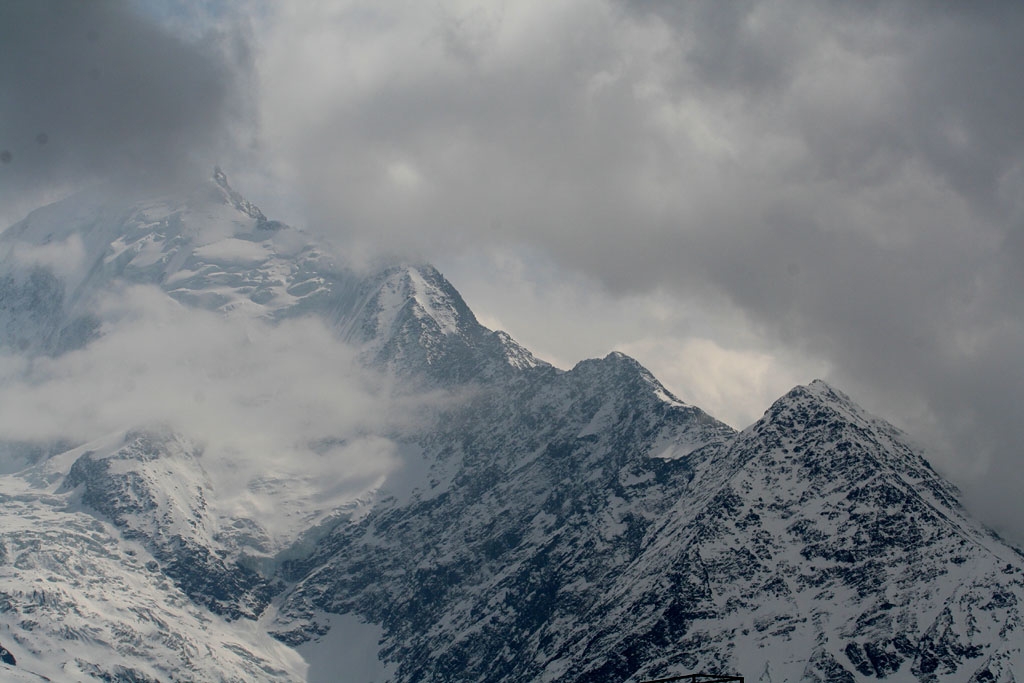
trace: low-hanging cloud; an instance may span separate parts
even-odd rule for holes
[[[601,284],[612,297],[668,291],[687,305],[710,302],[762,331],[764,348],[786,347],[832,368],[831,377],[876,409],[917,430],[933,444],[940,465],[979,492],[974,505],[1023,540],[1018,492],[1024,481],[1020,408],[1024,403],[1024,304],[1020,294],[1024,269],[1024,84],[1019,77],[1024,9],[1018,4],[850,3],[567,2],[337,3],[269,12],[258,30],[265,151],[277,161],[276,172],[305,195],[309,223],[373,250],[440,259],[469,250],[527,246]]]
[[[685,348],[763,366],[781,355],[808,357],[807,368],[830,367],[830,379],[932,442],[938,462],[971,490],[986,518],[1024,540],[1018,492],[1024,482],[1020,405],[1024,405],[1024,236],[1024,84],[1019,77],[1024,9],[1012,2],[945,5],[907,0],[891,4],[787,1],[778,3],[532,1],[503,5],[478,1],[275,3],[252,0],[254,54],[240,31],[195,32],[187,39],[159,26],[127,2],[80,3],[16,0],[0,7],[0,222],[7,223],[42,198],[95,177],[173,179],[234,150],[242,122],[260,120],[260,145],[234,157],[269,165],[272,179],[304,202],[304,222],[337,238],[347,251],[449,261],[511,248],[535,253],[619,303],[668,297],[701,320],[622,339],[632,349],[660,347],[677,331]],[[61,385],[72,356],[27,366],[8,357],[5,383],[32,393]],[[179,391],[176,411],[154,399],[126,404],[113,391],[107,404],[132,414],[168,410],[201,431],[202,411]],[[9,403],[4,429],[47,436],[44,422]],[[67,427],[108,424],[102,402],[96,400],[91,416],[66,410]],[[23,262],[68,269],[56,249],[21,253]],[[127,336],[129,325],[73,358],[89,359]],[[766,387],[798,371],[762,371]],[[729,397],[742,389],[736,372],[717,374],[734,384]],[[735,331],[758,332],[737,345]],[[299,422],[288,422],[280,433],[297,433]],[[246,87],[259,80],[258,100]],[[693,365],[675,363],[683,377]]]
[[[179,304],[155,287],[135,286],[106,297],[101,307],[103,335],[84,348],[55,357],[0,356],[0,441],[19,443],[89,443],[126,429],[169,428],[195,441],[203,448],[202,464],[218,489],[218,507],[256,504],[251,488],[257,480],[294,497],[314,495],[302,516],[314,515],[322,505],[337,505],[374,487],[403,465],[399,441],[429,411],[430,399],[396,392],[387,377],[361,367],[354,352],[317,319],[294,319],[275,325],[245,317],[230,318]],[[296,520],[275,519],[272,509],[267,514],[268,524],[294,524]]]

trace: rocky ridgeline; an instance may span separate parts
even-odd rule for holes
[[[357,524],[340,527],[307,559],[287,565],[284,578],[295,583],[278,614],[275,636],[296,644],[321,632],[315,614],[351,611],[386,628],[382,654],[398,664],[398,680],[615,681],[654,678],[679,671],[718,671],[765,675],[764,680],[850,681],[904,674],[919,680],[996,680],[1020,658],[1021,556],[965,517],[952,489],[885,423],[866,416],[843,395],[818,381],[779,399],[759,422],[738,434],[697,410],[674,402],[633,360],[614,355],[564,372],[538,373],[515,392],[482,398],[423,443],[438,461],[458,460],[457,474],[444,494],[394,508],[380,507]],[[681,452],[657,458],[665,444],[688,444]]]
[[[424,467],[402,494],[384,484],[362,508],[340,512],[275,555],[267,533],[252,519],[221,520],[210,512],[220,493],[205,472],[202,450],[185,435],[137,424],[105,447],[0,443],[29,468],[0,478],[6,522],[0,535],[0,575],[11,587],[0,596],[6,658],[52,663],[51,672],[112,680],[296,680],[306,673],[294,650],[329,642],[337,614],[380,627],[379,655],[396,681],[635,681],[693,671],[737,673],[758,681],[1011,681],[1024,666],[1023,557],[967,516],[953,488],[934,472],[900,432],[821,381],[795,388],[741,433],[673,397],[645,368],[619,352],[563,371],[538,360],[506,334],[482,327],[452,285],[431,265],[391,266],[367,275],[336,264],[330,250],[296,229],[271,220],[231,188],[218,170],[212,183],[189,197],[110,207],[78,198],[41,210],[0,236],[6,267],[0,278],[0,344],[15,353],[56,355],[85,346],[103,331],[92,308],[103,292],[125,283],[155,285],[184,305],[273,321],[316,315],[360,351],[363,362],[403,382],[408,394],[424,389],[449,397],[419,429],[393,435]],[[78,239],[88,267],[63,275],[23,256],[49,244]],[[263,547],[265,557],[247,557],[242,548]]]

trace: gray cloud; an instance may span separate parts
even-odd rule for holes
[[[1024,366],[1018,361],[1024,339],[1019,292],[1023,262],[1019,251],[1024,134],[1017,123],[1024,114],[1024,91],[1016,70],[1024,55],[1019,38],[1024,12],[1012,2],[967,8],[905,3],[866,12],[829,9],[829,29],[804,43],[834,44],[829,57],[802,55],[798,64],[775,70],[789,75],[768,91],[712,77],[701,83],[740,98],[756,113],[767,104],[785,111],[778,130],[805,148],[798,172],[790,176],[781,164],[779,183],[742,179],[734,192],[750,210],[741,226],[711,235],[697,249],[701,262],[711,266],[701,274],[724,290],[751,317],[835,364],[837,378],[876,400],[889,414],[905,413],[905,406],[924,403],[931,429],[925,432],[947,467],[963,470],[988,465],[981,479],[962,479],[975,506],[995,524],[1024,539],[1017,492],[1024,481],[1020,406],[1024,397]],[[832,79],[847,93],[807,88],[807,78]],[[688,31],[711,42],[724,36],[699,24]],[[789,282],[779,267],[789,260],[800,273]],[[807,8],[789,4],[794,26]],[[674,13],[667,17],[674,30],[687,31]],[[746,130],[765,129],[759,121],[749,120]],[[750,50],[738,40],[739,53]]]
[[[502,7],[461,1],[428,6],[339,4],[332,10],[272,14],[260,31],[266,152],[278,160],[277,173],[304,191],[310,222],[368,250],[451,260],[451,254],[525,245],[592,279],[614,298],[666,291],[684,306],[713,306],[760,330],[764,349],[785,348],[831,366],[834,381],[932,442],[938,462],[970,490],[988,520],[1024,539],[1020,523],[1021,443],[1024,253],[1024,90],[1019,72],[1024,11],[1017,2],[951,5],[909,1],[893,3],[546,3]]]
[[[5,212],[88,178],[149,175],[163,183],[227,155],[268,166],[267,189],[278,183],[303,200],[301,221],[334,235],[351,253],[433,259],[444,266],[515,248],[574,275],[530,294],[538,306],[553,298],[567,310],[582,299],[588,310],[636,311],[629,336],[576,320],[628,349],[663,349],[675,333],[682,348],[716,361],[722,381],[741,382],[727,363],[745,365],[776,381],[793,376],[799,355],[877,411],[899,420],[932,444],[937,462],[963,484],[987,519],[1024,541],[1018,492],[1024,482],[1020,407],[1024,399],[1024,160],[1023,10],[1018,3],[660,2],[475,2],[274,4],[252,0],[256,54],[231,30],[183,39],[139,14],[126,2],[80,3],[16,0],[0,7],[0,202]],[[238,123],[258,119],[263,129],[258,150],[238,150]],[[515,312],[528,329],[571,331]],[[652,302],[680,312],[662,319],[643,308]],[[258,103],[247,96],[254,67],[261,85]],[[696,377],[693,363],[676,362],[681,377]],[[738,384],[719,396],[730,401],[744,388]],[[785,369],[765,365],[785,355]],[[571,293],[592,286],[585,300]]]
[[[87,180],[109,178],[138,180],[145,176],[164,184],[198,165],[206,172],[219,152],[227,149],[232,123],[245,105],[242,97],[247,50],[238,33],[211,33],[202,39],[189,41],[176,37],[146,18],[130,2],[118,1],[69,3],[46,0],[15,0],[0,4],[0,144],[6,162],[0,164],[0,202],[13,203],[28,193],[35,197]]]

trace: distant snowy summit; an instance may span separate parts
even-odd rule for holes
[[[271,321],[310,315],[318,316],[336,328],[343,341],[360,345],[369,360],[410,375],[427,376],[440,383],[463,381],[543,364],[504,332],[493,332],[480,325],[455,288],[431,265],[392,265],[364,275],[344,266],[332,249],[304,231],[267,219],[261,210],[234,190],[218,167],[211,180],[182,197],[168,197],[125,205],[123,201],[102,201],[104,188],[91,189],[36,211],[0,235],[0,262],[5,275],[0,282],[0,315],[5,333],[0,343],[24,351],[59,353],[85,345],[98,334],[99,321],[94,311],[100,297],[117,285],[154,284],[183,304],[235,316],[250,316]]]
[[[16,661],[0,671],[60,680],[335,680],[340,670],[392,681],[638,681],[697,671],[739,674],[756,681],[1011,681],[1024,667],[1024,556],[968,516],[957,495],[896,429],[821,380],[795,388],[772,405],[758,422],[739,432],[676,397],[635,360],[616,352],[563,371],[536,358],[509,336],[481,326],[453,286],[430,264],[394,264],[365,274],[348,268],[329,245],[267,216],[231,187],[221,170],[182,196],[108,201],[95,189],[38,210],[0,235],[0,357],[19,360],[23,374],[88,351],[112,333],[109,298],[137,286],[183,310],[211,313],[226,325],[303,334],[292,322],[313,318],[399,396],[387,409],[416,415],[399,423],[336,416],[350,431],[299,445],[309,451],[298,467],[290,445],[250,443],[226,455],[211,452],[198,435],[168,424],[125,424],[95,441],[0,439],[0,641]],[[257,411],[265,397],[257,392],[239,402]]]

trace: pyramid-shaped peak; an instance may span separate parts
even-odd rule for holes
[[[458,292],[434,266],[427,264],[403,264],[387,268],[379,274],[378,293],[375,298],[375,328],[378,334],[384,329],[391,329],[404,323],[409,315],[420,320],[431,320],[442,335],[456,335],[479,325],[475,317]]]
[[[611,372],[650,376],[650,372],[634,358],[620,351],[612,351],[602,358],[585,359],[577,363],[573,370],[583,372]]]
[[[769,448],[791,448],[792,444],[800,442],[813,443],[815,452],[834,451],[859,452],[878,465],[899,473],[902,478],[919,482],[933,493],[935,499],[950,507],[958,507],[957,495],[954,488],[940,480],[922,454],[905,433],[887,421],[865,410],[844,393],[820,379],[809,384],[796,387],[775,402],[759,421],[743,431],[749,438],[762,441]]]
[[[613,351],[604,357],[584,360],[576,364],[570,372],[573,376],[599,382],[611,382],[613,386],[619,387],[626,391],[639,392],[655,397],[659,402],[677,406],[686,406],[687,404],[671,393],[650,371],[634,358],[620,351]]]
[[[845,401],[851,403],[851,399],[843,392],[822,379],[816,378],[808,384],[801,387],[809,393],[824,399]]]
[[[845,393],[820,379],[816,379],[808,384],[797,386],[775,401],[765,413],[758,425],[771,424],[789,429],[795,428],[801,430],[813,428],[828,423],[855,425],[872,428],[881,428],[885,431],[893,431],[895,428],[869,413],[861,407]]]
[[[625,363],[642,367],[642,365],[635,359],[627,354],[617,350],[609,353],[603,360],[607,361]]]
[[[797,403],[819,403],[866,415],[863,410],[847,394],[821,379],[816,379],[805,385],[798,385],[777,400],[774,405],[787,405]]]

